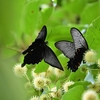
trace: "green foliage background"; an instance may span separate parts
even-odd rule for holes
[[[96,51],[98,55],[98,59],[100,56],[100,44],[99,46],[100,40],[100,0],[54,0],[54,3],[51,2],[51,0],[4,0],[0,0],[0,50],[0,100],[27,100],[26,93],[24,89],[24,79],[22,78],[20,79],[15,77],[14,73],[13,72],[13,68],[16,63],[21,63],[23,59],[21,52],[27,48],[27,47],[36,37],[43,25],[46,25],[47,27],[48,34],[47,39],[49,41],[49,45],[54,51],[57,55],[58,55],[62,52],[60,52],[55,48],[54,44],[56,41],[65,39],[66,40],[72,40],[72,39],[69,32],[71,27],[75,27],[79,29],[79,30],[86,29],[86,34],[83,36],[85,36],[88,43],[89,47],[90,48]],[[37,64],[37,72],[45,71],[46,70],[48,65],[42,62],[43,66],[46,66],[41,69],[38,67],[41,66],[41,62],[38,66]],[[61,56],[58,56],[58,58],[64,67],[68,59]],[[47,8],[40,11],[39,8],[40,8],[42,4],[46,4],[48,6]],[[77,90],[77,88],[82,88],[82,92],[84,90],[82,86],[80,85],[78,86],[73,88],[73,92]],[[71,98],[66,93],[63,97],[63,100],[65,100],[64,98],[67,96],[67,98]],[[74,79],[72,73],[69,78],[72,80]],[[55,6],[54,8],[53,4],[57,4],[56,8]],[[80,100],[80,96],[79,98],[75,100]],[[82,80],[84,76],[85,75],[82,75]],[[75,74],[77,75],[75,76],[79,75],[81,74]],[[79,91],[80,95],[82,94]],[[71,90],[70,93],[72,92]]]

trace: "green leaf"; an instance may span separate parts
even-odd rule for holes
[[[56,84],[56,87],[59,89],[61,85],[62,80],[58,80]]]
[[[81,14],[81,23],[86,24],[90,24],[93,20],[99,16],[100,16],[100,10],[99,12],[100,8],[100,3],[98,2],[94,2],[96,3],[91,3],[87,4],[82,13]]]
[[[66,7],[69,11],[70,12],[78,14],[80,14],[85,6],[86,6],[87,2],[87,0],[74,0],[70,1],[69,5],[67,2],[66,5],[67,3]]]
[[[69,87],[69,89],[76,86],[81,85],[85,88],[87,88],[88,85],[91,84],[90,82],[86,81],[79,81],[77,82],[76,82],[72,85]]]
[[[25,5],[23,9],[23,11],[21,21],[21,28],[22,32],[29,34],[32,34],[34,31],[36,27],[38,19],[39,13],[39,4],[40,4],[39,0],[33,0],[35,1],[30,1],[27,3]]]
[[[40,14],[42,14],[42,25],[43,25],[48,21],[50,16],[51,16],[52,13],[54,8],[52,7],[50,7],[48,8]]]
[[[92,49],[96,51],[98,57],[100,57],[99,52],[100,54],[100,44],[99,46],[100,42],[100,17],[97,18],[92,22],[87,30],[87,32],[85,36],[86,36],[86,39],[88,43],[90,49]]]
[[[56,42],[52,41],[48,41],[48,46],[52,49],[54,53],[56,52],[57,48],[56,48],[54,43]]]
[[[90,72],[93,76],[94,79],[97,79],[97,73],[99,73],[100,71],[100,69],[91,69]]]
[[[58,56],[58,58],[60,61],[62,66],[66,68],[64,69],[67,69],[67,64],[68,58],[66,57],[62,54]]]
[[[49,66],[49,65],[42,60],[42,61],[37,64],[36,67],[35,72],[38,73],[47,71],[47,70]]]
[[[79,68],[76,72],[72,72],[69,76],[68,79],[71,81],[77,81],[84,80],[85,76],[86,76],[86,72],[83,73]]]
[[[74,87],[69,90],[68,89],[68,93],[67,91],[62,97],[62,100],[81,100],[82,92],[83,94],[84,89],[82,85],[78,85]]]
[[[73,40],[71,38],[70,31],[70,27],[66,26],[63,26],[59,25],[61,26],[52,27],[52,31],[48,38],[48,40],[52,41],[65,40]],[[51,31],[51,30],[50,29],[50,31]]]

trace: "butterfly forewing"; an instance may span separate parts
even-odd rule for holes
[[[47,33],[47,29],[46,26],[43,26],[36,39],[43,39],[41,40],[45,41]]]
[[[75,47],[76,50],[80,48],[83,48],[88,49],[88,46],[86,41],[82,34],[79,30],[75,28],[71,28],[70,32],[71,32],[72,37],[74,41]]]
[[[75,46],[73,42],[68,42],[70,41],[61,40],[63,41],[59,41],[55,43],[55,45],[65,56],[69,58],[73,58],[75,55]]]
[[[47,29],[46,26],[43,26],[36,39],[35,40],[25,51],[22,52],[22,54],[26,54],[27,52],[31,52],[31,50],[37,48],[39,46],[39,44],[41,44],[41,42],[44,42],[47,34]],[[42,41],[40,42],[40,41]]]
[[[44,60],[44,61],[53,67],[57,68],[61,70],[63,70],[63,69],[58,59],[55,54],[52,50],[51,48],[46,45],[45,47]]]

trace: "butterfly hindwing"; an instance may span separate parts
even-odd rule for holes
[[[74,43],[72,42],[67,41],[63,40],[61,41],[59,41],[55,43],[55,45],[65,56],[69,58],[73,58],[75,55],[75,50]]]
[[[34,49],[33,49],[27,53],[24,57],[24,61],[22,65],[22,67],[26,64],[33,64],[37,63],[37,64],[43,59],[44,55],[44,48],[42,47],[38,47]]]
[[[51,48],[46,45],[45,47],[44,60],[44,61],[53,67],[57,68],[61,70],[63,70],[63,69],[58,59],[55,54],[52,50]]]

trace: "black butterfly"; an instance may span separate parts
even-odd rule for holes
[[[88,50],[88,45],[85,39],[82,34],[78,29],[73,27],[74,28],[71,28],[70,32],[72,36],[73,40],[73,42],[68,41],[64,40],[59,41],[55,43],[55,46],[61,51],[62,51],[63,54],[70,59],[68,62],[68,70],[70,68],[74,73],[78,68],[83,58],[83,56],[86,50]]]
[[[44,61],[52,66],[57,68],[63,70],[63,69],[60,63],[55,54],[50,47],[47,46],[47,42],[45,42],[45,39],[47,34],[47,30],[46,26],[43,26],[39,34],[33,43],[24,51],[21,53],[25,55],[24,57],[24,61],[22,65],[20,66],[24,67],[25,64],[36,64],[37,62],[37,64],[42,61],[43,58],[44,60]]]

